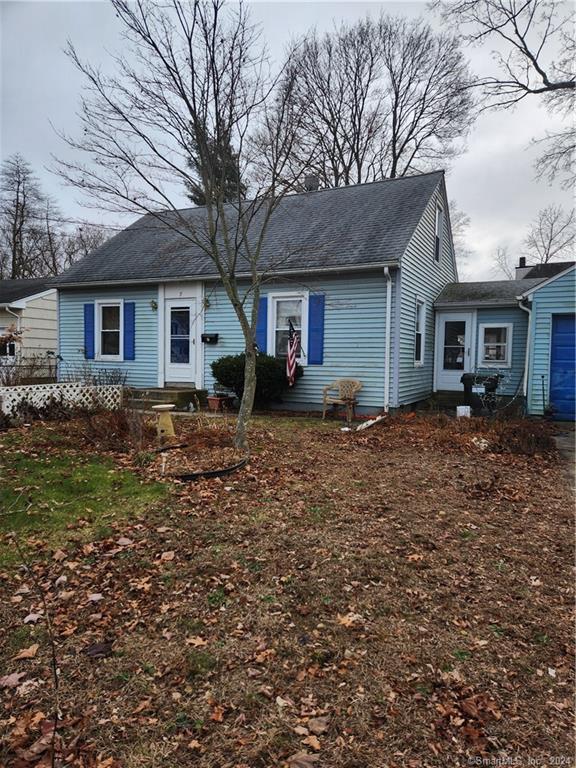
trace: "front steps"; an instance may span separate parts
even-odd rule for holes
[[[207,391],[188,386],[186,387],[152,388],[129,388],[124,403],[129,408],[140,410],[151,410],[152,406],[167,403],[173,403],[176,407],[175,411],[189,411],[191,403],[195,411],[198,405],[204,408],[207,404]]]

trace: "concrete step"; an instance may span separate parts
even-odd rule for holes
[[[153,407],[162,403],[156,399],[144,398],[140,397],[138,398],[130,398],[125,401],[126,407],[135,410],[140,410],[149,411],[153,410]],[[189,408],[186,406],[180,406],[175,403],[176,407],[174,412],[188,412]],[[169,400],[165,402],[175,402],[170,400]]]

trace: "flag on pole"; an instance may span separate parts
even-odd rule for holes
[[[296,360],[300,342],[299,334],[296,331],[291,321],[289,319],[289,332],[286,367],[286,372],[288,383],[290,387],[294,385],[296,376]]]

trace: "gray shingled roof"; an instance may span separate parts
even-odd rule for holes
[[[526,291],[542,282],[542,279],[521,279],[519,280],[493,281],[450,283],[445,286],[435,302],[436,307],[468,305],[474,306],[481,305],[517,305],[517,297]]]
[[[14,302],[35,294],[43,292],[52,286],[52,279],[48,278],[36,278],[34,279],[16,279],[0,280],[0,305],[9,305]]]
[[[544,264],[535,265],[525,276],[526,279],[547,279],[556,275],[564,271],[575,264],[574,260],[564,262],[551,262]]]
[[[259,264],[262,270],[277,272],[314,268],[320,269],[380,264],[400,259],[432,195],[444,176],[442,171],[403,178],[287,196],[281,202],[271,219]],[[215,268],[203,251],[155,217],[148,214],[109,240],[87,257],[58,278],[58,284],[65,285],[99,282],[127,282],[215,276]],[[179,213],[187,219],[194,222],[200,230],[206,213],[204,208],[190,208]],[[239,262],[237,273],[248,272],[248,265]]]

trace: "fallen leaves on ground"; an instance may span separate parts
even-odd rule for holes
[[[519,754],[544,762],[549,755],[572,754],[572,686],[573,526],[570,495],[555,453],[549,451],[547,427],[506,427],[478,422],[462,424],[432,416],[388,418],[361,433],[340,433],[338,424],[282,418],[257,420],[251,431],[252,453],[249,468],[226,478],[174,485],[172,500],[131,518],[109,516],[87,541],[92,507],[54,544],[33,534],[25,540],[33,571],[5,564],[0,572],[3,669],[0,762],[24,768],[49,766],[55,712],[45,614],[32,577],[43,589],[55,636],[60,685],[56,743],[57,759],[76,768],[270,767],[305,768],[434,768]],[[73,424],[52,426],[66,436],[66,444],[55,447],[40,428],[21,429],[17,448],[30,454],[64,450],[84,454]],[[196,455],[228,445],[230,428],[216,422],[208,427],[187,422],[190,464]],[[106,452],[146,478],[158,476],[157,462]]]

